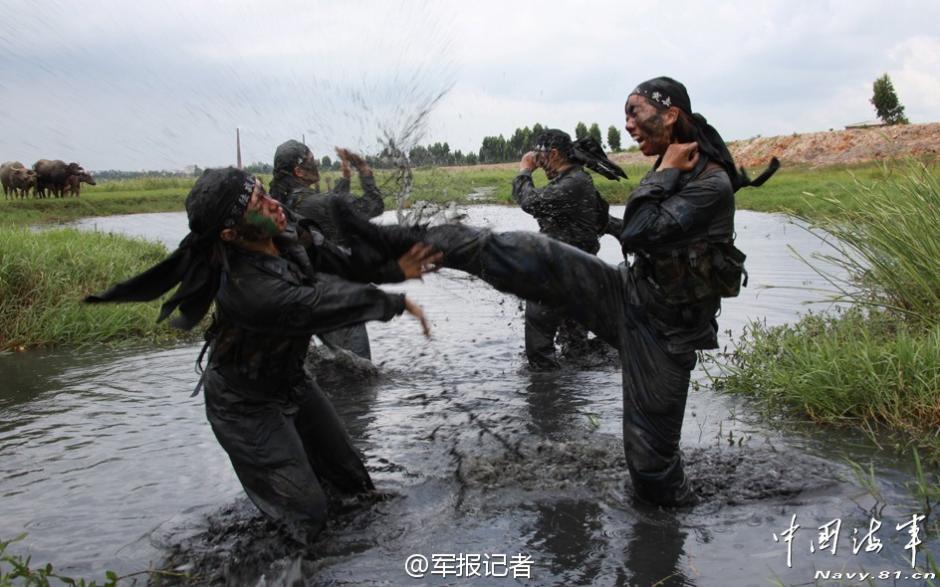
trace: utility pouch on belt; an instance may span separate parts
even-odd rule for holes
[[[716,292],[722,297],[735,297],[739,295],[741,286],[747,287],[748,275],[744,265],[746,255],[731,243],[712,243],[710,247],[712,251],[712,279]]]
[[[735,297],[739,294],[741,286],[747,286],[747,274],[744,268],[745,254],[739,250],[731,243],[720,242],[708,243],[703,241],[689,244],[688,246],[674,249],[667,253],[661,253],[647,256],[652,274],[651,278],[661,289],[665,297],[665,301],[671,304],[689,304],[716,297]]]

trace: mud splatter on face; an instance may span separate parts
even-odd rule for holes
[[[636,121],[638,127],[652,144],[668,143],[668,139],[666,136],[666,129],[662,114],[658,112],[642,120],[638,118]]]

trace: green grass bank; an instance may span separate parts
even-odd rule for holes
[[[36,231],[25,228],[1,227],[0,232],[0,351],[60,345],[76,345],[138,341],[165,343],[194,336],[155,322],[158,313],[159,303],[84,306],[80,301],[85,295],[102,290],[114,282],[134,275],[164,258],[167,253],[163,245],[119,236],[66,229]]]
[[[717,389],[758,398],[767,408],[823,423],[854,426],[866,432],[875,442],[899,446],[914,445],[923,449],[931,463],[940,464],[940,230],[940,183],[934,170],[913,162],[886,171],[884,176],[873,181],[861,179],[841,189],[851,195],[831,202],[836,212],[827,218],[800,217],[822,233],[836,238],[824,258],[837,265],[851,277],[843,281],[830,276],[834,298],[847,303],[848,310],[830,315],[807,315],[796,324],[772,327],[752,323],[715,382]]]

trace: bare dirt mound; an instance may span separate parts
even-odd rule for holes
[[[890,158],[913,157],[935,159],[940,153],[940,123],[862,128],[772,137],[763,137],[731,142],[729,146],[738,164],[748,167],[763,165],[774,155],[783,163],[821,167],[835,165],[849,165]]]
[[[753,168],[764,167],[774,155],[785,165],[820,167],[839,165],[852,165],[891,158],[917,157],[935,160],[940,154],[940,123],[931,123],[861,128],[770,137],[758,137],[730,142],[729,147],[738,165]],[[614,153],[609,157],[619,165],[651,165],[654,159],[645,157],[638,151]],[[477,165],[481,169],[518,169],[518,162]]]

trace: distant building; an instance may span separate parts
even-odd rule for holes
[[[886,126],[886,124],[878,119],[874,121],[869,121],[859,122],[851,124],[845,126],[845,129],[857,129],[874,128]]]

